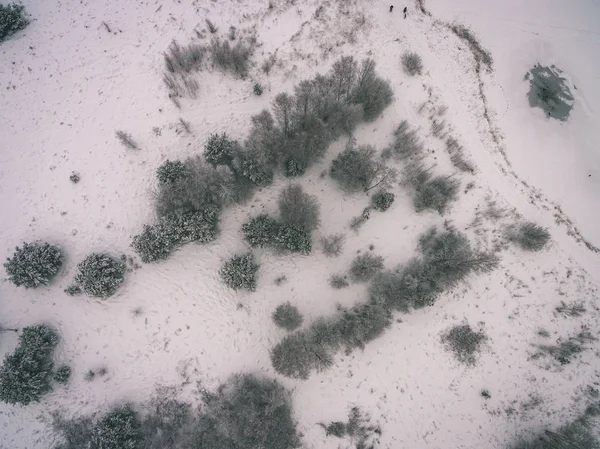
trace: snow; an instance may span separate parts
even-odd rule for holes
[[[585,406],[584,387],[600,380],[597,349],[586,351],[573,363],[562,368],[545,359],[529,360],[535,345],[573,334],[585,324],[598,334],[597,284],[600,280],[600,257],[572,235],[574,227],[592,244],[600,247],[600,138],[597,132],[600,91],[597,87],[600,5],[592,0],[571,3],[554,0],[513,1],[431,0],[425,4],[434,18],[421,15],[411,3],[407,20],[381,2],[275,1],[272,10],[263,2],[161,1],[23,2],[34,21],[23,31],[0,45],[0,144],[0,253],[7,258],[21,241],[46,240],[65,249],[67,262],[51,286],[26,291],[3,281],[0,285],[1,324],[17,328],[45,321],[56,326],[62,338],[55,359],[73,366],[72,379],[66,387],[58,386],[38,404],[23,407],[0,404],[0,448],[51,448],[56,439],[48,423],[51,410],[63,409],[69,416],[103,411],[116,402],[148,400],[157,385],[177,385],[184,399],[195,400],[196,383],[212,389],[235,372],[248,371],[274,376],[293,391],[294,411],[307,448],[337,448],[341,441],[325,437],[319,422],[344,420],[350,407],[356,404],[382,427],[381,448],[501,447],[521,433],[564,422]],[[450,107],[444,119],[479,169],[475,175],[459,175],[463,189],[471,180],[476,186],[452,205],[447,216],[414,212],[408,189],[397,186],[395,203],[384,213],[374,212],[357,234],[347,224],[368,205],[367,197],[344,195],[330,178],[319,176],[345,144],[344,138],[331,146],[324,161],[300,179],[306,191],[320,197],[322,223],[314,238],[343,231],[347,237],[342,257],[330,259],[316,248],[311,256],[279,255],[265,249],[254,252],[261,265],[256,293],[234,292],[223,285],[217,270],[225,260],[246,250],[239,231],[242,222],[261,212],[276,214],[276,198],[285,181],[259,192],[248,205],[225,211],[219,240],[207,245],[186,245],[163,263],[147,264],[127,274],[124,285],[107,301],[64,295],[78,265],[89,253],[131,254],[131,238],[153,219],[152,198],[156,169],[162,161],[198,154],[210,133],[227,131],[235,139],[244,139],[252,115],[269,106],[275,95],[329,68],[339,55],[375,58],[378,73],[391,81],[396,99],[379,120],[357,128],[358,144],[389,145],[395,128],[403,118],[420,129],[438,174],[455,173],[442,142],[431,135],[427,113],[418,110],[425,101]],[[327,285],[330,274],[347,271],[358,251],[373,249],[390,269],[414,256],[418,236],[430,226],[450,219],[482,248],[491,248],[505,227],[522,217],[549,227],[554,242],[542,253],[528,254],[510,246],[501,252],[502,264],[493,274],[477,276],[442,297],[434,306],[401,317],[384,336],[350,355],[338,354],[333,368],[304,382],[281,378],[272,371],[268,351],[286,334],[271,322],[274,307],[289,300],[304,315],[305,323],[366,300],[366,285],[356,284],[338,292]],[[199,98],[184,101],[180,111],[170,102],[162,83],[162,54],[174,38],[184,45],[203,27],[208,17],[226,34],[230,24],[239,30],[255,27],[259,44],[250,78],[241,82],[219,72],[199,74]],[[567,123],[552,122],[527,104],[525,73],[536,63],[559,66],[574,86],[575,106]],[[495,59],[493,74],[481,74],[492,120],[503,138],[495,144],[485,121],[471,54],[459,39],[433,19],[461,22],[471,27]],[[442,331],[465,320],[490,337],[475,368],[460,366],[439,342]],[[411,79],[401,71],[400,56],[407,50],[421,54],[426,73]],[[581,318],[564,318],[552,312],[561,300],[584,300],[589,311]],[[505,218],[472,226],[477,210],[484,210],[488,198],[506,210]],[[141,150],[126,150],[114,137],[116,129],[131,133]],[[15,333],[0,334],[0,356],[11,352],[17,344]],[[106,365],[107,375],[86,383],[85,372]],[[271,53],[278,62],[267,77],[259,67]],[[555,223],[555,204],[573,223],[572,228]],[[191,122],[192,136],[176,133],[179,117]],[[543,399],[542,405],[530,411],[520,405],[535,394]],[[251,94],[254,80],[267,87],[261,98]],[[73,170],[82,176],[78,185],[68,181]],[[551,332],[548,341],[536,335],[541,327]],[[484,387],[492,393],[489,402],[479,396]],[[288,281],[277,287],[273,281],[283,274]]]

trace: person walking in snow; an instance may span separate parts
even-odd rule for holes
[[[404,15],[404,19],[406,19],[407,13],[407,7],[404,7],[403,11]]]
[[[393,11],[393,7],[395,6],[391,5],[390,4],[389,12],[392,12]]]

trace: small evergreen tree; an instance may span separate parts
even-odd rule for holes
[[[395,195],[390,192],[382,192],[377,193],[372,196],[372,200],[371,202],[374,209],[382,212],[387,210],[393,203],[395,199]]]
[[[224,264],[220,271],[220,275],[225,284],[234,289],[234,290],[245,289],[249,291],[256,291],[257,273],[260,265],[255,263],[253,253],[247,253],[242,255],[236,255]]]
[[[247,222],[242,225],[242,231],[245,238],[252,247],[258,247],[263,248],[273,246],[276,240],[280,230],[280,224],[274,219],[265,214],[262,214],[252,218]]]
[[[290,158],[285,165],[285,177],[298,177],[304,175],[306,171],[306,166],[302,163],[293,158]]]
[[[172,228],[163,221],[154,226],[144,225],[144,229],[142,233],[134,236],[132,244],[133,249],[141,258],[142,262],[148,263],[167,259],[176,246],[178,240],[174,233]]]
[[[18,345],[14,352],[6,357],[0,371],[0,400],[7,403],[27,405],[32,402],[37,402],[45,394],[51,390],[52,368],[53,370],[52,354],[59,340],[58,334],[52,327],[43,324],[23,328]]]
[[[272,316],[273,320],[277,326],[286,330],[292,331],[300,327],[303,321],[303,317],[296,307],[292,306],[289,302],[287,302],[278,306]]]
[[[179,160],[173,161],[168,160],[161,164],[157,170],[157,176],[159,183],[164,184],[169,183],[173,183],[181,179],[185,178],[189,175],[188,170],[185,164]]]
[[[280,225],[278,234],[275,240],[275,247],[280,250],[287,250],[293,252],[298,252],[307,256],[312,250],[312,240],[309,232],[302,228],[294,226]]]
[[[10,281],[17,286],[23,286],[26,288],[35,288],[41,285],[48,285],[51,279],[57,274],[63,263],[64,257],[60,249],[47,243],[24,243],[22,247],[16,247],[15,252],[12,258],[8,258],[4,265]]]
[[[75,277],[75,281],[85,293],[91,296],[104,299],[113,295],[124,281],[125,277],[126,264],[106,254],[93,253],[78,265],[78,272]]]
[[[72,372],[71,368],[67,365],[62,365],[55,371],[53,377],[54,381],[60,384],[66,384],[70,378]]]
[[[141,422],[138,415],[129,404],[116,407],[105,416],[94,426],[90,440],[87,448],[92,449],[142,449],[141,444],[142,439]]]
[[[24,6],[14,3],[4,5],[0,4],[0,43],[8,37],[24,28],[30,23],[24,11]]]
[[[523,249],[527,251],[539,251],[543,249],[550,239],[550,234],[547,229],[540,226],[532,222],[528,222],[521,225],[516,233],[510,236],[511,240]]]
[[[213,166],[222,165],[230,166],[233,160],[236,143],[234,140],[230,139],[226,132],[221,134],[211,134],[205,146],[204,156],[206,161]]]

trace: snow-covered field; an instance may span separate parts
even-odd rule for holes
[[[194,400],[198,382],[210,390],[236,372],[257,372],[276,378],[292,391],[294,412],[306,448],[336,448],[345,442],[325,436],[318,423],[344,420],[351,406],[359,406],[383,430],[377,448],[503,447],[518,436],[563,423],[586,407],[585,388],[600,382],[599,344],[563,367],[546,359],[530,360],[536,345],[571,335],[585,325],[598,337],[597,284],[600,280],[600,209],[599,60],[600,5],[593,0],[455,1],[432,0],[425,5],[433,16],[422,14],[412,2],[405,21],[399,4],[391,14],[387,2],[299,0],[295,1],[227,2],[200,0],[128,2],[114,0],[22,2],[34,20],[26,29],[0,45],[0,256],[7,258],[21,241],[43,240],[63,246],[68,260],[52,285],[30,291],[0,282],[0,325],[19,328],[39,322],[52,323],[62,335],[55,361],[68,363],[74,370],[71,381],[28,407],[0,405],[0,449],[49,448],[58,441],[49,424],[49,412],[60,409],[70,416],[96,413],[122,401],[144,402],[159,385],[178,386],[184,399]],[[116,295],[105,301],[64,294],[80,261],[91,251],[133,255],[130,239],[154,218],[152,193],[156,186],[155,171],[162,161],[200,154],[210,133],[225,131],[240,141],[249,133],[250,117],[270,105],[276,94],[325,71],[342,55],[375,59],[378,73],[392,83],[395,100],[376,121],[358,126],[356,140],[384,149],[401,119],[419,128],[440,174],[455,173],[442,141],[431,134],[429,116],[420,106],[447,106],[446,123],[478,168],[474,175],[457,174],[462,186],[460,196],[443,217],[435,212],[415,213],[408,189],[396,185],[393,208],[374,216],[355,234],[347,223],[368,205],[365,196],[343,194],[330,178],[319,176],[346,143],[345,137],[332,144],[324,160],[300,179],[306,190],[320,198],[322,222],[314,238],[343,231],[348,237],[341,258],[326,258],[317,247],[310,256],[278,255],[266,250],[256,252],[261,265],[256,293],[230,291],[219,279],[218,266],[246,247],[239,230],[242,223],[259,211],[276,212],[276,197],[287,181],[281,177],[246,204],[225,211],[219,240],[207,245],[186,244],[166,261],[133,269]],[[447,219],[483,249],[491,249],[509,225],[526,218],[549,228],[553,243],[541,253],[527,253],[511,245],[500,251],[501,264],[494,272],[470,278],[429,307],[401,317],[384,336],[349,355],[338,354],[333,368],[302,381],[283,378],[272,369],[268,351],[286,334],[272,324],[271,313],[280,302],[291,301],[310,321],[367,300],[365,284],[334,291],[328,284],[330,274],[345,271],[356,254],[372,245],[389,269],[412,258],[421,232]],[[199,72],[199,98],[183,101],[179,111],[169,99],[162,83],[163,53],[173,39],[186,44],[204,25],[209,17],[224,34],[231,24],[239,30],[255,27],[258,43],[249,77],[243,81],[219,72]],[[559,66],[574,87],[575,105],[568,122],[550,120],[527,104],[525,73],[536,63]],[[462,366],[445,349],[439,337],[449,326],[466,321],[489,337],[475,367]],[[457,20],[470,27],[494,56],[494,73],[475,74],[470,49],[440,22]],[[406,50],[421,54],[425,68],[421,77],[409,77],[401,70],[400,57]],[[583,300],[588,311],[580,318],[566,318],[553,311],[562,301]],[[141,149],[126,150],[113,135],[118,128],[132,134]],[[18,340],[14,333],[0,334],[0,356],[12,352]],[[503,219],[475,218],[492,202],[506,211]],[[272,53],[278,61],[268,76],[259,67]],[[86,382],[85,372],[105,366],[107,375]],[[180,133],[179,117],[191,123],[192,134]],[[252,95],[254,80],[266,86],[263,96]],[[73,170],[82,176],[78,185],[68,181]],[[542,328],[552,334],[546,341],[536,333]],[[284,274],[288,281],[278,287],[273,281]],[[492,393],[488,401],[480,396],[482,388]],[[488,102],[481,101],[480,82]]]

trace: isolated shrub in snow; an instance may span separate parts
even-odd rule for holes
[[[296,307],[287,302],[278,306],[272,316],[273,320],[277,326],[286,330],[291,331],[296,329],[302,325],[303,319],[301,314]]]
[[[402,59],[402,64],[405,72],[411,76],[421,75],[423,70],[423,66],[421,57],[417,54],[412,52],[408,52],[403,54]]]
[[[213,63],[224,71],[228,71],[235,75],[242,77],[242,78],[246,76],[248,71],[250,59],[253,49],[241,40],[239,40],[233,48],[227,40],[221,41],[218,39],[214,39],[209,49],[211,53]]]
[[[336,257],[340,255],[342,251],[345,240],[345,236],[342,234],[333,234],[335,235],[325,236],[320,239],[322,249],[325,255],[331,257]]]
[[[233,376],[228,382],[220,386],[215,393],[208,393],[205,398],[205,406],[196,426],[190,447],[213,449],[237,448],[242,449],[293,449],[299,447],[300,443],[292,413],[291,400],[288,392],[276,381],[248,374]]]
[[[317,197],[305,193],[301,185],[297,184],[291,184],[281,191],[279,198],[279,207],[281,220],[285,225],[298,227],[307,231],[311,231],[317,228],[319,224],[319,205]]]
[[[19,338],[19,344],[13,353],[6,356],[0,371],[0,400],[7,403],[27,405],[32,402],[38,402],[43,395],[51,390],[52,371],[53,367],[52,354],[59,340],[58,334],[52,327],[45,325],[36,325],[23,328],[22,332]]]
[[[26,288],[35,288],[41,285],[48,285],[51,279],[57,274],[63,263],[64,257],[60,249],[47,243],[23,243],[23,247],[16,247],[15,251],[12,258],[8,258],[4,265],[10,281],[17,286],[23,286]]]
[[[463,324],[461,325],[455,325],[443,334],[441,340],[461,363],[472,365],[476,363],[476,357],[481,345],[487,338],[483,332],[475,332],[469,324]]]
[[[339,275],[340,274],[335,274],[330,277],[329,282],[330,286],[335,289],[341,289],[349,286],[349,283],[347,279],[347,276]]]
[[[259,267],[259,264],[255,263],[253,253],[247,253],[242,255],[236,255],[224,264],[220,271],[220,275],[224,283],[235,290],[244,289],[251,291],[255,291],[257,282],[256,278]]]
[[[287,250],[293,252],[298,252],[307,256],[312,250],[312,241],[310,232],[305,229],[296,226],[280,225],[278,234],[275,240],[275,248],[281,250]]]
[[[0,42],[1,42],[14,33],[25,28],[29,23],[24,11],[24,6],[14,3],[4,5],[0,4]]]
[[[264,90],[263,86],[259,83],[255,83],[253,87],[253,93],[257,96],[261,96]]]
[[[394,158],[399,161],[418,155],[423,152],[424,148],[422,141],[418,138],[417,131],[411,128],[406,120],[403,120],[394,133],[394,141],[391,146],[384,151],[384,156],[389,156]]]
[[[565,425],[553,430],[546,429],[539,433],[536,427],[536,433],[529,438],[520,440],[507,446],[508,449],[596,449],[600,448],[600,438],[597,434],[598,406],[592,405],[587,408],[583,415]]]
[[[353,281],[358,282],[365,282],[371,280],[377,273],[383,269],[383,257],[374,255],[370,253],[366,253],[356,257],[352,262],[350,270],[350,275]]]
[[[54,372],[53,377],[54,381],[60,384],[66,384],[70,378],[72,370],[71,369],[68,365],[62,365]]]
[[[394,193],[381,191],[377,193],[372,196],[371,201],[372,206],[375,210],[382,211],[386,211],[393,203],[395,199]]]
[[[242,225],[242,231],[245,238],[252,247],[258,247],[263,248],[273,246],[276,240],[280,230],[280,224],[274,219],[265,214],[262,214],[252,218],[247,222]]]
[[[214,166],[221,165],[231,165],[237,144],[237,142],[229,138],[229,137],[225,132],[220,134],[211,134],[205,146],[204,155],[205,160],[210,164]]]
[[[142,439],[141,424],[139,417],[129,404],[115,407],[96,424],[93,428],[90,440],[86,448],[93,449],[142,449],[141,443]]]
[[[413,202],[417,213],[426,209],[433,209],[443,215],[449,203],[457,198],[460,184],[455,180],[448,177],[439,176],[421,183],[416,186],[416,191]]]
[[[112,296],[124,281],[126,268],[126,264],[106,254],[93,253],[78,265],[78,272],[75,277],[75,281],[82,289],[86,294],[103,299]]]
[[[186,165],[182,162],[177,160],[173,161],[168,160],[161,164],[157,170],[157,176],[159,183],[163,184],[168,183],[172,183],[184,178],[188,175]]]
[[[532,222],[528,222],[521,225],[516,232],[509,237],[519,246],[526,251],[539,251],[543,249],[549,241],[550,237],[548,230]]]

